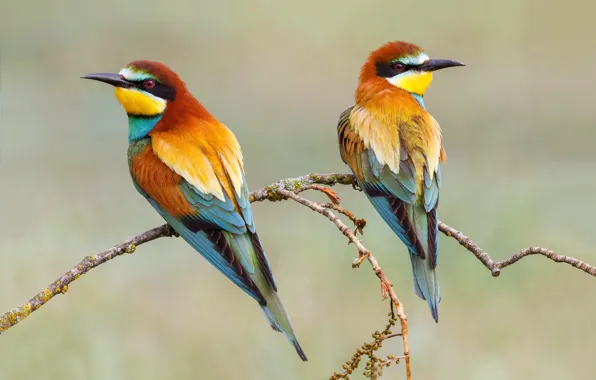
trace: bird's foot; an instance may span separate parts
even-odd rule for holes
[[[166,224],[165,228],[166,230],[166,236],[180,237],[178,236],[180,236],[174,229],[170,224]]]
[[[362,191],[362,189],[357,182],[352,182],[352,186],[355,191]]]

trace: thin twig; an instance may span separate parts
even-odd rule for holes
[[[497,277],[500,275],[502,269],[513,264],[527,256],[534,255],[541,255],[546,257],[555,262],[568,264],[593,276],[596,276],[596,267],[592,266],[581,260],[568,256],[560,255],[547,248],[535,247],[529,247],[521,250],[510,257],[502,261],[496,262],[482,249],[468,237],[459,231],[439,221],[439,228],[441,232],[457,241],[459,244],[472,253],[483,263],[485,267],[491,271],[492,276]]]
[[[167,224],[159,227],[154,228],[116,245],[109,249],[93,256],[87,256],[82,261],[24,304],[7,312],[0,316],[0,334],[18,323],[27,317],[57,295],[66,293],[70,284],[71,283],[90,270],[118,256],[128,253],[133,253],[139,245],[149,242],[162,237],[173,236],[177,235]]]
[[[297,194],[304,191],[309,190],[313,190],[318,191],[326,195],[329,199],[333,205],[339,205],[341,199],[337,193],[333,190],[323,185],[317,184],[312,184],[301,187],[293,192]]]
[[[402,336],[402,334],[400,333],[393,333],[395,334],[391,334],[387,336],[383,337],[383,341],[384,340],[400,336]]]
[[[354,214],[340,206],[339,204],[330,203],[326,203],[321,205],[326,208],[332,209],[344,215],[354,223],[355,227],[355,233],[358,232],[363,235],[363,230],[366,225],[366,219],[357,218]]]
[[[377,275],[381,283],[383,298],[389,296],[394,306],[401,325],[401,331],[404,349],[404,355],[406,366],[406,374],[407,380],[411,380],[411,374],[410,353],[408,341],[408,321],[402,304],[398,298],[393,288],[392,283],[388,280],[376,259],[362,243],[360,239],[330,210],[317,203],[304,198],[291,191],[286,190],[282,188],[278,188],[277,193],[309,208],[314,211],[326,216],[357,248],[360,258],[356,261],[357,267],[363,259],[367,259],[371,265],[374,273]]]

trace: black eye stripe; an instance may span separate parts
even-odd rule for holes
[[[150,80],[153,80],[155,84],[152,88],[148,88],[144,87],[144,83],[147,79],[136,81],[129,81],[132,83],[139,89],[166,100],[172,101],[175,99],[176,93],[175,89],[161,83],[156,80],[150,78]]]
[[[394,76],[408,71],[418,66],[417,65],[407,64],[401,62],[392,62],[376,62],[376,74],[380,77],[385,78],[389,78]],[[404,65],[404,69],[399,71],[396,70],[392,67],[397,63],[401,63]]]

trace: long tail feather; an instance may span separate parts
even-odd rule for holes
[[[427,301],[433,317],[436,322],[438,322],[438,304],[441,298],[439,284],[435,269],[432,265],[433,261],[430,256],[422,259],[420,253],[410,251],[410,256],[412,265],[414,288],[419,297]],[[436,233],[436,231],[429,231],[428,216],[423,206],[412,206],[411,211],[413,214],[413,221],[416,228],[418,237],[426,252],[430,252],[428,239],[429,233]],[[437,251],[435,246],[434,252]]]
[[[277,294],[270,279],[265,274],[264,269],[260,267],[256,257],[256,249],[254,238],[248,233],[243,235],[227,234],[229,240],[234,240],[233,249],[238,249],[242,251],[244,257],[248,257],[253,258],[253,263],[255,269],[250,276],[259,289],[265,300],[265,304],[260,305],[271,326],[274,330],[283,333],[286,338],[292,343],[301,359],[307,362],[307,358],[298,341],[298,339],[291,325],[290,319],[285,310],[280,299]]]
[[[306,357],[291,326],[290,321],[277,294],[272,285],[272,276],[267,277],[261,268],[256,255],[253,239],[249,233],[242,235],[223,232],[225,238],[238,261],[242,263],[243,270],[247,271],[253,283],[252,287],[236,272],[234,268],[222,254],[204,232],[193,232],[186,228],[183,223],[162,211],[157,205],[156,208],[164,218],[180,235],[185,240],[238,286],[258,301],[270,324],[274,330],[282,332],[293,345],[302,360],[307,361]]]
[[[429,250],[429,233],[438,235],[436,217],[433,226],[429,226],[429,218],[423,205],[416,205],[408,204],[394,197],[380,196],[372,196],[367,193],[371,202],[382,217],[408,248],[412,265],[414,288],[419,297],[427,301],[434,319],[438,322],[438,304],[440,300],[440,290],[437,276],[432,262],[436,262],[437,246],[437,238],[431,240],[435,245],[434,250]]]
[[[414,288],[417,295],[422,299],[426,300],[435,321],[438,322],[438,304],[440,301],[440,289],[435,270],[430,268],[429,260],[424,260],[410,251],[410,256],[412,264]]]
[[[267,295],[265,297],[267,301],[267,305],[261,306],[263,311],[272,327],[276,331],[282,332],[287,339],[292,343],[301,359],[307,362],[307,358],[299,343],[296,335],[292,328],[290,320],[286,313],[280,300],[276,293],[272,291]]]

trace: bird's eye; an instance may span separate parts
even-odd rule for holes
[[[155,81],[150,79],[148,79],[144,81],[143,84],[144,87],[149,89],[154,87],[155,85]]]
[[[392,67],[396,72],[400,72],[405,70],[406,66],[402,63],[398,62],[392,65]]]

